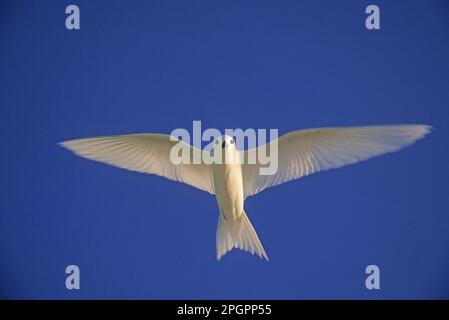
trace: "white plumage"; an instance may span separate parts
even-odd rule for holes
[[[62,142],[61,145],[80,156],[135,171],[163,176],[169,179],[185,183],[216,196],[220,213],[217,234],[217,260],[234,247],[258,254],[262,258],[268,259],[261,243],[244,210],[244,199],[270,187],[317,172],[351,164],[390,152],[393,152],[413,143],[430,132],[431,127],[424,125],[390,125],[358,127],[324,128],[294,131],[282,136],[276,141],[278,145],[278,170],[273,175],[260,175],[261,164],[257,162],[253,164],[235,162],[220,164],[173,164],[170,160],[170,150],[179,142],[193,154],[194,147],[162,134],[136,134],[98,137],[79,139]],[[235,158],[240,157],[247,159],[248,151],[237,151],[232,137],[225,136],[216,138],[214,150],[223,146],[226,153]],[[195,150],[201,153],[205,151]]]

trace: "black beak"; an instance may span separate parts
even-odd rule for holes
[[[224,140],[222,143],[222,149],[225,148],[226,144]]]

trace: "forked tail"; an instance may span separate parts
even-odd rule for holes
[[[253,254],[256,253],[261,258],[268,260],[266,253],[254,229],[245,212],[243,211],[241,217],[235,220],[224,219],[220,213],[216,239],[217,253],[217,260],[220,260],[226,253],[234,248],[238,248],[242,250],[247,251]]]

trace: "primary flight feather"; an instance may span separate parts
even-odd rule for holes
[[[218,206],[220,211],[216,242],[218,261],[228,251],[237,248],[254,253],[268,260],[264,249],[244,210],[244,201],[246,197],[254,195],[267,188],[317,172],[354,163],[387,153],[397,151],[430,133],[431,127],[424,125],[387,125],[381,126],[322,128],[293,131],[268,144],[278,143],[278,169],[273,175],[260,175],[261,162],[250,163],[235,161],[219,164],[207,164],[203,162],[199,164],[174,164],[170,159],[170,150],[180,142],[188,151],[205,152],[165,134],[133,134],[87,138],[65,141],[60,144],[80,156],[138,172],[154,174],[187,184],[216,196]],[[245,158],[251,150],[239,151],[233,137],[225,136],[215,138],[214,150],[223,149],[234,161],[240,157]]]

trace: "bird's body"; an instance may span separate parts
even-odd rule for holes
[[[431,127],[423,125],[394,125],[390,126],[378,126],[310,129],[291,132],[268,144],[270,150],[276,143],[278,169],[269,175],[261,174],[262,163],[244,163],[250,151],[241,151],[236,148],[235,138],[229,136],[215,137],[213,153],[221,153],[220,163],[181,163],[172,160],[172,151],[180,146],[184,151],[206,153],[168,135],[156,134],[136,134],[88,138],[66,141],[60,144],[81,156],[138,172],[155,174],[193,186],[216,196],[219,212],[219,218],[216,242],[218,261],[226,253],[234,248],[239,248],[268,259],[264,249],[244,210],[244,202],[247,197],[254,195],[267,188],[317,172],[355,163],[386,153],[396,151],[416,141],[430,132]],[[250,150],[258,151],[265,146]]]
[[[221,162],[212,164],[212,173],[215,193],[220,215],[218,223],[216,245],[217,243],[217,259],[221,259],[224,254],[235,247],[257,254],[261,257],[268,259],[261,243],[244,210],[244,189],[241,156],[240,152],[236,149],[234,139],[229,136],[225,136],[220,139],[217,139],[215,145],[222,146]],[[214,151],[219,151],[218,146]]]
[[[221,163],[216,163],[212,164],[213,180],[216,197],[221,216],[226,220],[234,220],[239,219],[243,211],[244,196],[243,189],[242,167],[240,161],[238,161],[239,154],[235,148],[229,148],[232,137],[225,136],[225,145]],[[226,156],[229,160],[228,161],[224,160]]]
[[[217,202],[220,212],[224,219],[234,220],[239,219],[243,211],[244,196],[243,193],[243,184],[241,164],[215,164],[213,167],[213,176]]]

